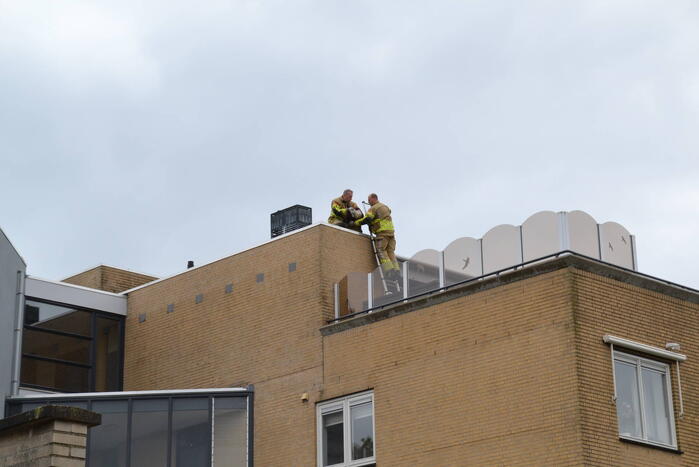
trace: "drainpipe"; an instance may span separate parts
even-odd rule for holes
[[[24,306],[25,276],[24,271],[17,271],[17,282],[15,302],[16,310],[16,315],[14,333],[14,349],[11,388],[11,395],[16,397],[19,393],[21,357],[22,334],[24,319]]]

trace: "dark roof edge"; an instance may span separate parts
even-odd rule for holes
[[[82,423],[90,427],[101,424],[101,415],[97,413],[75,407],[71,407],[52,405],[46,405],[0,420],[0,432],[17,428],[21,428],[44,422],[49,422],[54,420],[58,420],[77,423]]]
[[[368,313],[358,314],[357,316],[329,324],[320,328],[321,334],[326,336],[389,318],[490,289],[566,268],[573,268],[591,273],[692,303],[699,304],[699,290],[697,290],[590,258],[573,253],[567,253],[565,255],[535,263],[528,266],[443,290],[436,290],[431,294],[400,302]]]

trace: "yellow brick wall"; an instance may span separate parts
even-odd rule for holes
[[[322,381],[322,342],[319,330],[333,314],[332,284],[351,271],[370,271],[374,265],[370,244],[366,237],[320,225],[279,238],[266,244],[156,283],[130,293],[126,326],[124,390],[219,387],[255,385],[255,466],[308,466],[315,462],[315,420],[313,403],[301,403],[301,394],[318,388]],[[296,272],[287,271],[290,262],[296,262]],[[225,294],[225,286],[233,283],[233,293]],[[264,273],[264,282],[256,283],[257,273]],[[203,302],[195,304],[196,294],[203,294]],[[174,312],[167,313],[167,304],[174,304]],[[147,320],[138,322],[143,313]]]
[[[65,279],[62,282],[83,286],[114,293],[119,293],[152,281],[158,278],[146,275],[105,265],[101,265]]]
[[[377,462],[382,466],[505,466],[546,465],[565,466],[582,465],[581,437],[577,399],[574,334],[571,309],[570,278],[565,269],[552,273],[467,296],[326,337],[324,344],[324,386],[320,398],[327,399],[367,389],[374,389],[375,402]]]
[[[639,467],[676,466],[699,466],[699,365],[699,305],[587,272],[574,269],[574,293],[576,304],[576,331],[578,346],[579,391],[581,395],[582,421],[586,465],[601,465]],[[605,333],[662,348],[669,342],[681,342],[681,353],[688,355],[688,360],[680,365],[685,417],[679,418],[679,398],[675,366],[672,367],[673,400],[679,449],[686,451],[681,455],[618,441],[616,408],[612,400],[613,390],[610,347],[601,341]]]
[[[697,465],[696,376],[692,356],[698,333],[691,320],[698,306],[572,268],[563,268],[463,296],[324,337],[319,330],[333,314],[332,285],[350,271],[370,271],[374,264],[369,241],[363,237],[326,226],[316,226],[129,293],[126,327],[125,390],[192,388],[255,385],[255,462],[258,467],[315,466],[317,402],[373,388],[375,398],[377,463],[380,467],[447,466],[632,466]],[[691,359],[682,367],[687,417],[678,422],[681,455],[619,442],[613,403],[609,349],[601,340],[605,332],[659,346],[679,340]],[[290,261],[298,263],[296,272],[287,272]],[[257,273],[265,273],[264,283],[256,283]],[[223,293],[227,283],[233,283],[233,293]],[[195,304],[195,295],[203,294],[203,302]],[[309,393],[309,402],[301,402],[302,393]],[[167,314],[167,304],[174,304],[174,311]]]
[[[62,282],[100,290],[101,286],[101,280],[102,276],[101,265],[96,267],[88,270],[62,280]]]

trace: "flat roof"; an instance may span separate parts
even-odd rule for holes
[[[103,311],[120,315],[126,315],[127,311],[127,303],[126,297],[122,295],[100,290],[58,281],[52,281],[31,276],[27,276],[25,283],[25,297],[49,301],[62,304]]]
[[[133,273],[145,276],[152,277],[155,279],[159,278],[154,275],[133,270],[134,269],[120,267],[101,263],[83,270],[79,272],[66,277],[60,281],[72,278],[76,276],[95,269],[102,267],[106,267],[119,270]]]
[[[284,239],[319,226],[323,226],[339,230],[349,234],[363,236],[369,238],[367,234],[361,233],[324,222],[318,222],[275,237],[253,246],[195,267],[190,268],[173,274],[121,292],[120,295],[125,295],[132,292],[161,282],[208,266],[219,261],[229,258],[266,245],[279,240]]]
[[[91,392],[85,393],[44,393],[30,394],[19,396],[8,396],[7,400],[11,401],[40,399],[38,400],[55,399],[103,398],[117,398],[147,396],[178,395],[217,394],[246,393],[254,392],[253,387],[245,388],[235,387],[237,388],[209,388],[187,389],[156,390],[134,391]]]

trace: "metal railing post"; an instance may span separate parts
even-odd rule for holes
[[[406,261],[401,264],[402,270],[403,284],[403,295],[404,299],[408,299],[408,282],[409,284],[408,275],[408,270],[409,270],[407,261]]]
[[[335,319],[338,319],[340,315],[339,304],[339,284],[335,283],[333,287],[334,299],[334,315]]]
[[[371,272],[367,274],[368,281],[367,279],[367,290],[368,294],[367,299],[367,309],[369,309],[373,308],[373,275]]]
[[[632,254],[632,260],[633,268],[632,268],[634,271],[638,271],[638,264],[637,259],[636,244],[635,235],[630,235]]]
[[[439,279],[439,287],[442,288],[445,286],[445,272],[444,255],[444,251],[439,251],[438,261]]]

